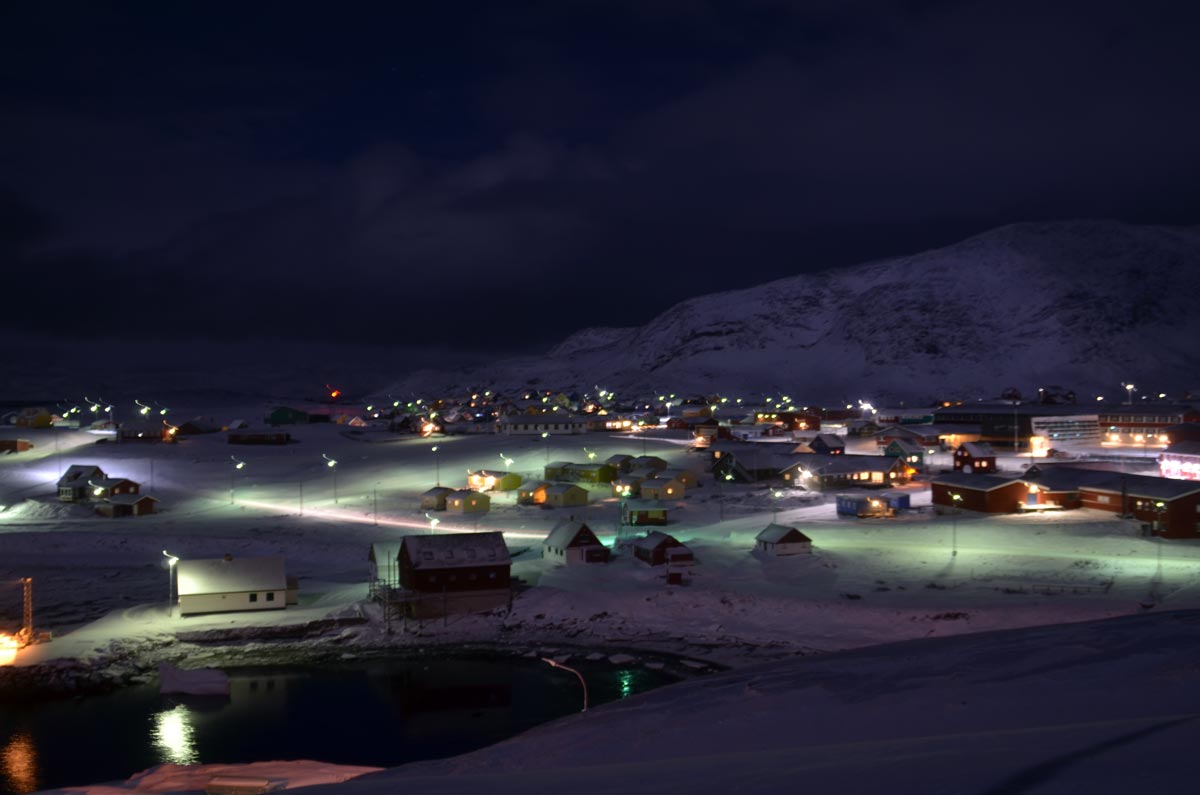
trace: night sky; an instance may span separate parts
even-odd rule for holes
[[[0,13],[0,251],[8,297],[0,323],[11,333],[191,340],[272,337],[408,346],[437,343],[471,352],[539,350],[583,326],[640,324],[682,298],[941,245],[1010,221],[1086,217],[1169,224],[1200,224],[1200,15],[1194,3],[1012,2],[597,3],[556,1],[541,3],[310,4],[6,3]]]

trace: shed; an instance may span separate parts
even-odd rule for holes
[[[0,453],[19,453],[27,451],[34,447],[33,443],[26,439],[4,439],[0,441]]]
[[[443,486],[436,486],[422,493],[420,504],[421,509],[426,510],[446,510],[447,506],[447,499],[451,494],[455,493],[455,489]]]
[[[446,496],[446,511],[466,514],[471,513],[484,513],[490,509],[490,497],[486,494],[467,489],[454,491]]]
[[[794,527],[780,525],[772,523],[762,530],[756,537],[756,550],[775,556],[784,556],[800,554],[812,554],[812,543],[811,539]]]
[[[543,543],[543,557],[569,565],[589,563],[606,563],[609,558],[609,551],[586,524],[577,520],[572,517],[557,523]]]
[[[284,559],[279,557],[235,558],[227,555],[223,558],[209,559],[179,560],[175,567],[180,616],[206,613],[282,609],[286,607],[288,586]]]
[[[687,565],[694,562],[694,556],[691,550],[672,536],[658,531],[652,531],[646,536],[636,539],[632,544],[634,555],[637,559],[651,566],[664,565],[668,563],[675,565]]]

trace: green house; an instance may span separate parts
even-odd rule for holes
[[[277,425],[296,424],[306,424],[310,422],[309,414],[302,410],[284,406],[280,406],[271,410],[264,419],[266,423],[273,426]]]

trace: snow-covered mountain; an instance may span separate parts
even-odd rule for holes
[[[702,296],[679,303],[644,326],[633,328],[589,328],[572,335],[543,356],[501,361],[468,372],[417,372],[395,389],[435,389],[486,383],[509,389],[530,384],[586,388],[596,384],[618,390],[726,391],[786,390],[812,400],[838,400],[850,397],[917,399],[948,394],[995,394],[1010,384],[1029,391],[1040,384],[1061,384],[1077,390],[1120,391],[1120,381],[1131,381],[1159,391],[1192,387],[1200,380],[1200,314],[1194,298],[1200,294],[1200,228],[1135,226],[1114,222],[1015,223],[947,247],[915,255],[778,280],[757,287]]]

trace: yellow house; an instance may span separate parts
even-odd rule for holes
[[[640,495],[643,499],[656,500],[670,500],[683,498],[685,493],[685,487],[678,479],[671,478],[667,479],[653,479],[643,481],[640,486]]]
[[[489,491],[509,491],[517,489],[521,486],[523,479],[518,473],[483,469],[468,472],[468,488],[478,492]]]
[[[462,513],[480,513],[487,512],[490,508],[490,497],[486,494],[467,489],[454,492],[447,497],[446,508],[447,512]]]

